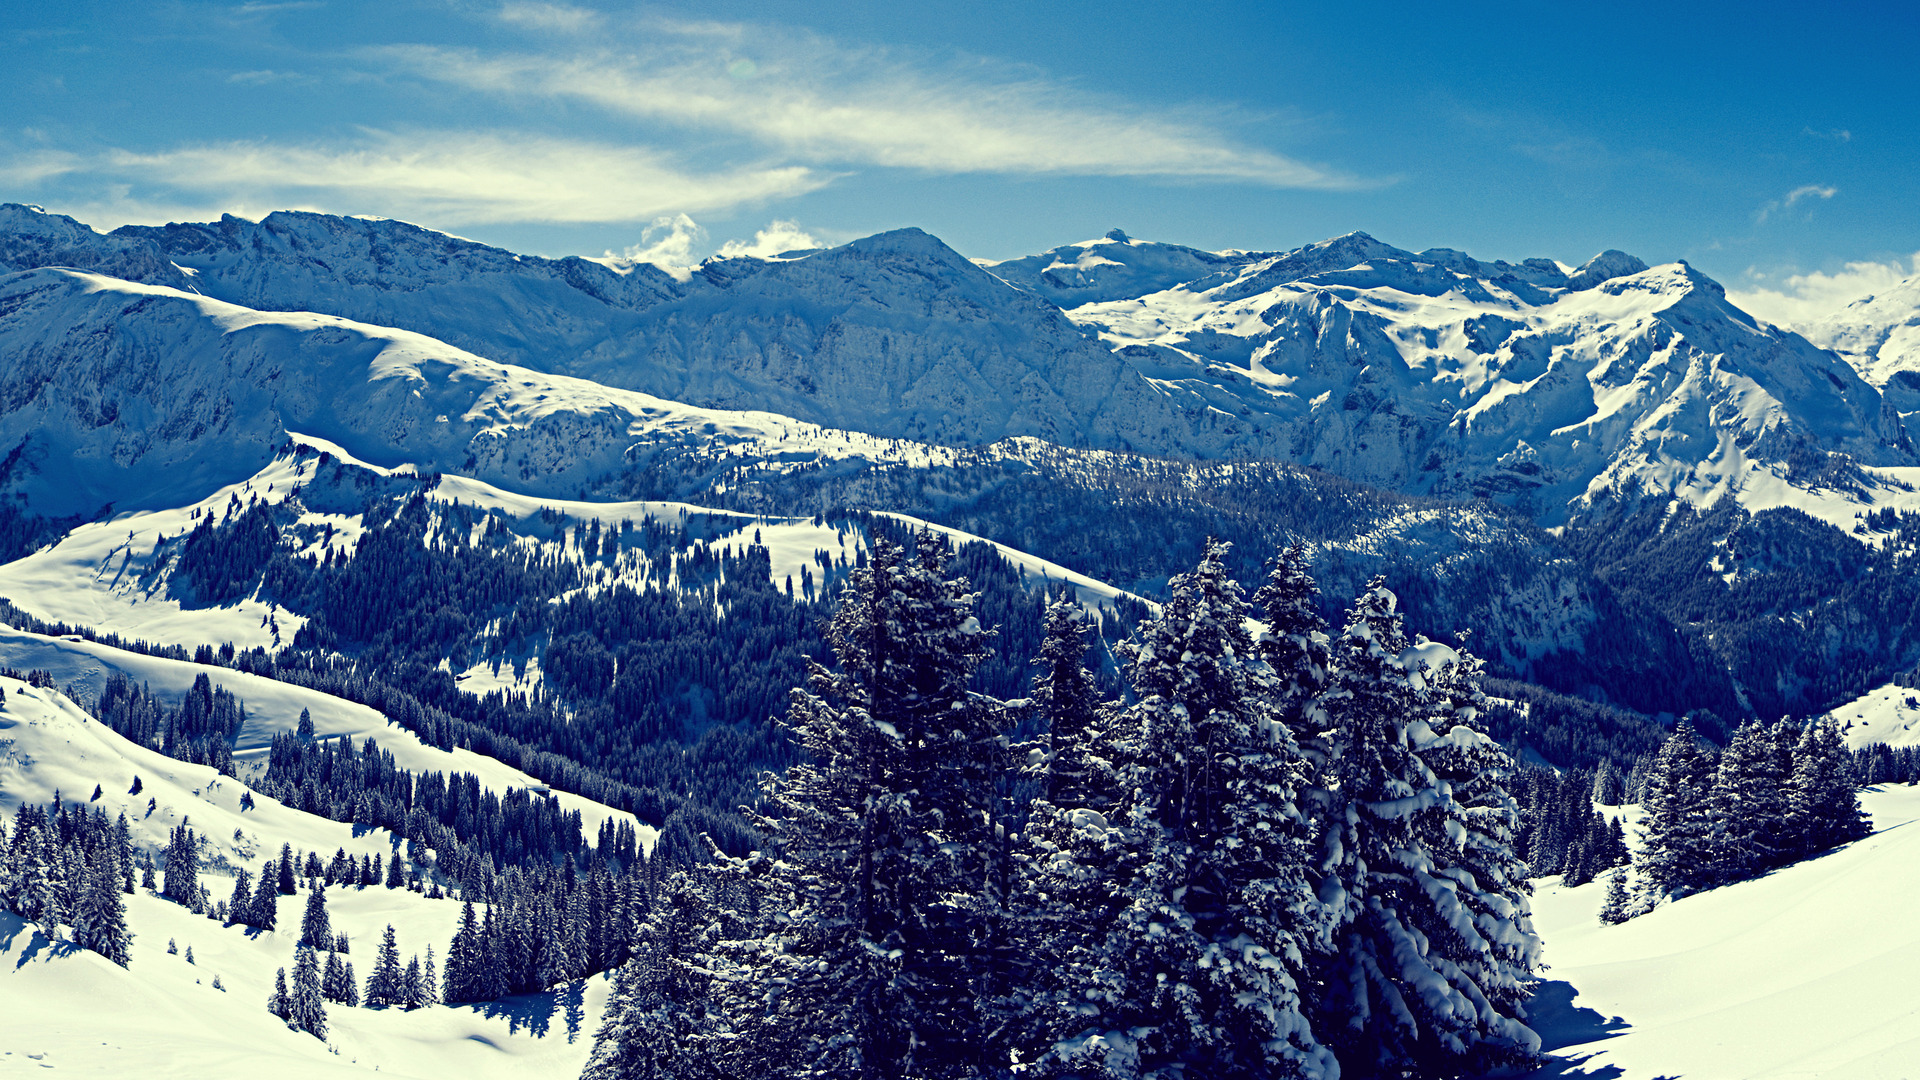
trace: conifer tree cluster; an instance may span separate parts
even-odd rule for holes
[[[1583,885],[1606,871],[1626,864],[1630,857],[1620,817],[1605,815],[1594,808],[1594,804],[1616,805],[1625,800],[1625,780],[1605,759],[1595,772],[1526,768],[1512,785],[1521,807],[1522,830],[1518,847],[1534,876],[1562,875],[1564,885]]]
[[[569,863],[557,868],[511,870],[467,891],[457,932],[444,953],[444,1001],[453,1002],[483,1001],[507,995],[537,991],[619,967],[631,956],[635,946],[634,929],[647,909],[649,863],[638,859],[623,869],[597,852],[588,870],[580,873]]]
[[[74,943],[125,967],[130,961],[131,936],[126,924],[124,895],[133,891],[135,860],[125,815],[110,821],[102,810],[64,804],[57,796],[47,809],[25,803],[17,810],[11,830],[0,819],[0,906],[42,926],[49,937],[57,937],[60,926],[70,926]]]
[[[1683,720],[1660,751],[1647,779],[1643,799],[1646,814],[1642,844],[1634,859],[1644,909],[1661,899],[1745,879],[1870,834],[1871,826],[1859,803],[1851,753],[1846,749],[1837,724],[1831,719],[1802,723],[1784,719],[1772,725],[1752,721],[1736,730],[1726,748],[1717,754],[1702,746],[1692,727]]]
[[[1362,1077],[1438,1076],[1532,1061],[1540,1042],[1521,1020],[1538,961],[1506,755],[1472,725],[1482,704],[1477,660],[1438,643],[1406,640],[1394,595],[1377,579],[1358,598],[1337,640],[1320,623],[1303,551],[1283,551],[1251,605],[1227,571],[1226,545],[1211,542],[1195,571],[1172,579],[1170,600],[1124,649],[1131,701],[1101,700],[1086,669],[1085,619],[1071,599],[1049,605],[1031,700],[1006,703],[967,689],[993,638],[975,616],[966,581],[947,578],[947,545],[924,532],[909,551],[877,537],[868,564],[854,571],[828,633],[838,665],[815,664],[807,687],[794,692],[787,722],[807,759],[766,783],[766,850],[672,875],[655,891],[634,957],[622,969],[586,1075],[591,1080],[673,1077]],[[1017,746],[1009,733],[1031,712],[1046,733]]]

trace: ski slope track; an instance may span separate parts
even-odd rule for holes
[[[123,1076],[130,1070],[163,1077],[267,1075],[295,1080],[360,1076],[572,1077],[583,1067],[610,988],[605,976],[479,1006],[432,1006],[415,1012],[330,1006],[328,1043],[289,1030],[265,1008],[277,967],[291,968],[304,896],[281,898],[276,932],[221,925],[143,890],[126,898],[133,957],[125,970],[9,913],[0,913],[0,1076]],[[299,850],[384,858],[405,844],[379,828],[364,832],[256,796],[253,810],[241,810],[242,781],[164,757],[120,738],[57,693],[0,677],[7,701],[0,709],[0,806],[10,814],[24,801],[46,805],[57,789],[68,805],[84,802],[97,782],[105,792],[93,807],[128,816],[135,846],[158,855],[172,828],[186,822],[203,838],[202,882],[217,899],[232,892],[232,867],[253,870],[288,842]],[[350,937],[355,968],[364,979],[385,926],[393,924],[403,955],[433,949],[443,956],[458,924],[460,904],[396,889],[335,887],[326,894],[332,927]],[[138,796],[125,793],[137,774],[144,785]]]

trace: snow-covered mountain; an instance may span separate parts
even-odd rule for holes
[[[1288,458],[1388,488],[1451,497],[1492,497],[1530,507],[1544,523],[1558,524],[1595,498],[1671,493],[1703,505],[1727,496],[1764,505],[1779,481],[1807,489],[1835,452],[1862,466],[1909,467],[1920,462],[1901,417],[1847,363],[1796,335],[1760,324],[1728,302],[1722,287],[1682,262],[1654,268],[1611,250],[1577,269],[1541,260],[1486,264],[1445,248],[1412,254],[1355,233],[1144,296],[1085,304],[1069,311],[1162,387],[1202,397],[1280,442]]]
[[[1672,493],[1704,506],[1729,495],[1752,509],[1792,503],[1834,471],[1920,465],[1897,388],[1868,364],[1866,374],[1795,334],[1759,323],[1727,301],[1721,286],[1683,263],[1655,267],[1613,250],[1578,268],[1543,259],[1486,263],[1445,248],[1412,254],[1358,232],[1284,253],[1211,252],[1126,238],[1124,232],[981,268],[919,230],[900,230],[814,253],[710,261],[683,282],[649,264],[524,257],[398,222],[295,213],[95,234],[68,219],[16,206],[0,208],[0,262],[18,269],[60,260],[261,310],[313,311],[430,336],[484,358],[709,408],[771,412],[834,428],[947,445],[982,445],[1010,436],[1035,436],[1058,444],[1208,458],[1274,458],[1312,465],[1397,491],[1510,501],[1557,525],[1597,498]],[[1854,473],[1865,506],[1886,477]]]
[[[766,452],[824,459],[857,455],[896,460],[914,452],[868,436],[826,430],[782,416],[695,408],[647,395],[495,362],[416,333],[315,314],[257,312],[188,292],[67,270],[45,269],[0,278],[0,443],[10,451],[0,482],[41,515],[92,514],[108,505],[120,510],[182,505],[260,470],[294,431],[328,440],[369,462],[497,479],[529,495],[569,495],[645,456],[648,447],[700,447],[749,442]]]
[[[962,446],[1027,434],[1063,444],[1181,453],[1260,455],[1266,449],[1202,407],[1159,394],[1047,304],[1008,286],[922,231],[906,228],[805,257],[713,260],[683,283],[648,264],[528,258],[398,222],[282,212],[253,223],[229,217],[215,224],[123,229],[88,242],[84,225],[14,205],[0,209],[0,226],[37,239],[0,248],[5,266],[67,265],[140,274],[134,280],[185,288],[257,310],[320,312],[421,333],[493,359],[712,408],[771,411],[832,427]]]
[[[981,264],[1002,280],[1045,297],[1065,309],[1096,302],[1133,298],[1210,277],[1231,274],[1248,265],[1273,256],[1239,251],[1210,252],[1183,246],[1133,239],[1117,228],[1096,239],[1062,246],[1034,256]]]
[[[1808,339],[1841,355],[1854,365],[1864,379],[1881,390],[1890,404],[1912,424],[1920,421],[1920,275],[1915,275],[1880,293],[1858,299],[1840,311],[1802,328]]]

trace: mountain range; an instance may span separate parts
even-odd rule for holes
[[[1820,708],[1920,658],[1920,625],[1874,616],[1867,644],[1836,632],[1866,610],[1840,593],[1906,595],[1869,582],[1906,581],[1905,511],[1920,508],[1920,451],[1911,428],[1920,376],[1915,281],[1798,333],[1754,319],[1695,268],[1606,251],[1578,267],[1546,259],[1487,263],[1450,249],[1403,251],[1358,232],[1284,252],[1208,251],[1111,234],[1017,260],[977,263],[916,228],[768,258],[712,259],[687,272],[628,260],[524,256],[398,221],[293,212],[100,233],[58,213],[0,206],[0,482],[19,544],[42,544],[76,522],[186,506],[259,474],[294,442],[324,443],[371,467],[463,476],[536,499],[668,499],[766,515],[876,509],[944,522],[1152,597],[1200,538],[1145,534],[1118,509],[1145,499],[1181,529],[1240,537],[1246,574],[1283,538],[1311,542],[1320,572],[1345,590],[1380,568],[1425,581],[1434,633],[1470,629],[1505,672],[1652,713]],[[1777,554],[1786,535],[1793,551],[1840,551],[1827,594],[1798,587],[1807,559]],[[1827,675],[1786,677],[1754,641],[1793,639]],[[1652,564],[1678,585],[1646,587]]]

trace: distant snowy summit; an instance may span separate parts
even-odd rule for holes
[[[1713,281],[1682,263],[1654,267],[1614,250],[1577,267],[1543,259],[1485,263],[1448,248],[1411,253],[1357,232],[1283,253],[1210,252],[1132,239],[1121,231],[1026,258],[980,266],[919,229],[892,231],[819,252],[708,261],[683,280],[647,263],[527,257],[395,221],[295,213],[99,233],[62,216],[14,204],[0,208],[0,266],[19,272],[57,264],[212,298],[255,311],[311,312],[422,335],[466,356],[703,409],[764,413],[829,429],[927,445],[976,446],[1023,435],[1066,446],[1204,459],[1281,459],[1409,493],[1499,499],[1557,524],[1599,500],[1676,495],[1699,504],[1777,505],[1836,470],[1862,490],[1900,482],[1882,470],[1920,467],[1894,376],[1864,378],[1847,358],[1747,316]],[[128,420],[100,409],[123,388],[73,389],[59,377],[0,373],[9,446],[63,414],[121,432]],[[99,370],[113,338],[82,333],[91,285],[68,314],[36,304],[32,327],[0,314],[0,337],[31,351],[35,371]],[[185,373],[211,412],[234,422],[272,393],[274,362]],[[139,340],[149,307],[132,305],[114,320],[117,334]],[[346,337],[305,333],[285,339],[312,353]],[[144,420],[117,447],[155,437]],[[46,394],[101,398],[53,404]]]

